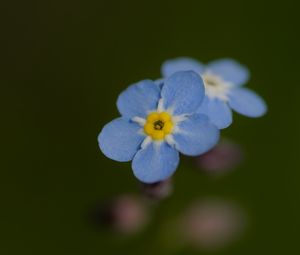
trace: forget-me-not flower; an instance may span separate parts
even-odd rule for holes
[[[232,113],[231,109],[243,115],[250,117],[259,117],[265,114],[267,108],[263,99],[254,92],[246,88],[241,87],[249,80],[249,73],[248,69],[235,61],[231,59],[221,59],[204,65],[196,60],[189,58],[182,57],[167,61],[163,63],[161,70],[164,77],[168,77],[178,71],[182,71],[191,70],[199,74],[202,78],[204,82],[206,95],[204,101],[198,111],[200,113],[205,113],[217,127],[221,129],[229,126],[232,122]]]
[[[208,117],[204,114],[196,113],[202,102],[205,94],[203,81],[199,75],[192,71],[181,71],[173,74],[164,80],[164,85],[162,88],[154,82],[150,80],[144,80],[128,87],[125,91],[120,94],[117,102],[117,106],[121,116],[104,126],[98,138],[100,148],[105,155],[114,160],[122,162],[132,161],[132,167],[134,175],[141,181],[147,183],[155,183],[169,178],[175,171],[179,162],[179,152],[186,155],[194,156],[202,154],[206,152],[216,145],[219,139],[219,131],[217,127],[211,123]]]

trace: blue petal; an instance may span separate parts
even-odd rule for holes
[[[99,146],[104,155],[114,160],[122,162],[130,161],[134,156],[138,150],[142,141],[146,137],[138,133],[141,128],[138,124],[131,122],[123,118],[117,118],[104,126],[98,137]]]
[[[158,101],[160,97],[160,88],[153,81],[149,80],[144,80],[130,86],[124,91],[120,94],[117,101],[117,105],[118,109],[122,116],[130,119],[134,117],[145,117],[148,111],[156,110]]]
[[[219,129],[222,129],[228,127],[232,122],[232,112],[227,103],[217,98],[210,98],[206,96],[202,104],[198,110],[197,113],[202,113],[208,116],[211,122],[216,125]]]
[[[199,74],[202,74],[204,70],[204,68],[202,64],[196,60],[195,60],[191,58],[183,57],[179,57],[181,58],[177,58],[170,60],[165,61],[162,65],[161,70],[163,76],[166,77],[167,77],[179,71],[193,71]]]
[[[205,94],[203,80],[199,75],[192,71],[182,71],[174,74],[169,77],[165,81],[161,94],[163,101],[165,109],[172,109],[175,115],[185,114],[189,114],[194,113],[198,109],[201,104]]]
[[[241,114],[250,117],[259,117],[265,114],[267,110],[267,108],[266,104],[263,99],[254,92],[248,89],[244,88],[239,88],[231,90],[229,97],[229,104],[232,108],[232,109]]]
[[[170,177],[175,171],[179,163],[179,152],[164,142],[159,145],[157,143],[153,143],[149,144],[146,148],[142,149],[137,153],[132,162],[132,166],[134,175],[141,181],[147,183],[153,183],[161,181],[166,179]]]
[[[219,139],[220,133],[219,129],[209,121],[209,119],[206,115],[200,114],[193,114],[190,118],[183,122],[179,123],[179,127],[180,131],[172,135],[175,141],[175,147],[182,153],[186,155],[192,156],[196,156],[204,153],[208,151],[214,147],[217,143]]]
[[[249,77],[249,72],[247,68],[234,60],[230,59],[223,59],[215,61],[209,63],[206,70],[211,72],[221,77],[226,81],[230,82],[237,86],[245,84],[248,81]]]
[[[162,78],[158,79],[153,82],[161,89],[162,89],[164,83],[164,79]]]

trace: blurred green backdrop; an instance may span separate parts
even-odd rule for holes
[[[299,140],[299,7],[295,1],[196,1],[113,1],[74,1],[10,1],[3,6],[2,54],[1,96],[2,128],[1,207],[1,238],[0,253],[4,255],[21,254],[166,254],[166,249],[161,245],[158,237],[164,222],[178,214],[193,199],[208,195],[228,198],[236,201],[246,210],[251,222],[248,232],[240,242],[215,254],[299,254],[300,203]],[[160,77],[160,65],[163,60],[179,56],[192,56],[204,62],[223,57],[232,57],[248,66],[252,74],[249,86],[265,98],[269,107],[269,113],[263,118],[254,120],[235,115],[235,123],[222,134],[242,144],[246,151],[246,161],[237,170],[218,180],[199,174],[183,160],[175,176],[175,194],[159,206],[149,227],[143,233],[128,239],[122,239],[104,231],[95,232],[87,222],[84,215],[90,206],[97,202],[125,192],[137,192],[137,183],[132,175],[130,165],[114,162],[104,157],[99,151],[96,138],[103,125],[118,115],[115,103],[118,94],[131,83],[147,78],[154,79]],[[192,250],[180,250],[177,254],[197,254]]]

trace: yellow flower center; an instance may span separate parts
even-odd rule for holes
[[[144,126],[144,132],[148,135],[152,137],[152,139],[157,140],[161,140],[165,138],[165,136],[171,133],[173,129],[173,124],[171,116],[169,113],[165,112],[157,113],[159,112],[152,112],[147,116],[146,123]]]

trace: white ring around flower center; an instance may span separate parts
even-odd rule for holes
[[[175,145],[175,141],[172,134],[181,132],[179,127],[178,124],[179,123],[187,119],[187,115],[178,115],[174,116],[172,108],[168,109],[164,109],[163,105],[163,101],[161,98],[158,103],[157,109],[148,112],[148,115],[154,112],[160,113],[165,112],[166,112],[171,116],[171,120],[173,125],[173,128],[170,134],[166,135],[164,139],[160,140],[153,140],[151,136],[146,134],[144,130],[144,127],[147,121],[146,119],[137,116],[131,119],[134,122],[140,125],[142,127],[139,131],[140,134],[146,135],[146,137],[142,143],[141,146],[142,149],[146,147],[152,142],[153,142],[158,146],[164,141],[168,143],[171,147]]]
[[[228,99],[228,93],[232,87],[233,84],[229,82],[224,81],[221,77],[212,73],[208,71],[201,75],[201,76],[204,82],[205,89],[205,93],[208,97],[213,98],[218,98],[224,101],[227,101]]]

